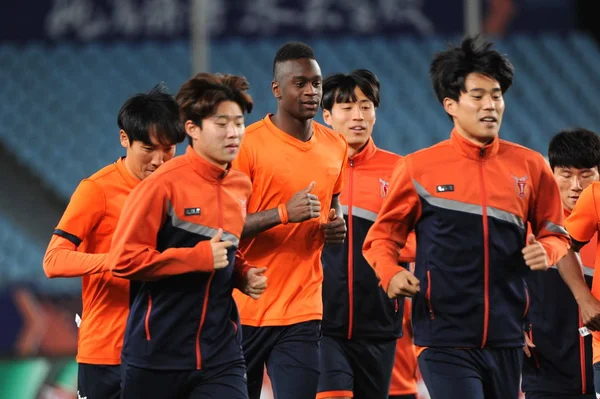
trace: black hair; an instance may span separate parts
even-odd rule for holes
[[[169,146],[180,143],[185,139],[186,135],[184,128],[179,116],[179,107],[174,97],[168,93],[168,89],[164,83],[160,83],[153,88],[149,93],[134,95],[125,102],[119,111],[117,121],[119,128],[125,131],[130,143],[138,141],[152,147],[152,137],[162,145]]]
[[[595,133],[589,130],[582,128],[572,128],[563,130],[556,134],[551,140],[549,144],[548,153],[549,162],[552,169],[556,167],[571,167],[579,169],[590,169],[597,166],[600,167],[600,137]]]
[[[323,81],[323,87],[322,108],[326,110],[331,111],[335,103],[357,102],[357,98],[354,91],[358,86],[368,99],[373,102],[374,106],[378,107],[380,103],[380,82],[376,75],[370,71],[365,69],[357,69],[348,74],[335,74],[328,77]]]
[[[479,37],[479,36],[465,38],[460,47],[452,46],[446,51],[436,53],[430,67],[430,76],[434,90],[439,102],[443,104],[444,99],[448,98],[458,101],[460,94],[466,92],[465,81],[469,74],[476,73],[495,79],[499,82],[502,93],[506,92],[513,83],[514,75],[514,67],[507,57],[496,50],[492,49],[493,44]]]
[[[311,59],[315,59],[314,53],[311,47],[304,43],[300,42],[289,42],[280,47],[275,56],[273,63],[273,76],[276,77],[276,73],[277,65],[283,62],[292,60],[296,60],[304,58]]]

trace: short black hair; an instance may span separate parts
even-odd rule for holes
[[[168,89],[164,83],[157,84],[148,94],[143,93],[134,95],[125,102],[119,111],[117,121],[119,128],[125,131],[130,143],[138,141],[152,147],[151,137],[154,137],[156,141],[165,146],[169,146],[180,143],[185,139],[186,135],[183,125],[180,120],[179,107],[173,95],[168,93]]]
[[[597,166],[600,167],[600,137],[595,133],[589,130],[582,128],[569,128],[561,131],[554,136],[549,143],[548,154],[549,162],[552,169],[556,167],[571,167],[579,169],[590,169]]]
[[[514,75],[514,67],[507,57],[496,50],[492,49],[493,44],[479,37],[479,36],[465,38],[460,47],[452,46],[446,51],[436,53],[430,67],[430,76],[436,96],[442,105],[445,98],[451,98],[457,102],[461,93],[466,92],[465,81],[469,74],[476,73],[495,79],[499,82],[502,93],[506,92],[513,83]]]
[[[380,103],[380,82],[376,75],[370,71],[365,69],[357,69],[348,74],[335,74],[327,77],[323,82],[323,87],[322,108],[326,110],[331,111],[335,103],[357,102],[357,98],[354,91],[358,86],[368,99],[373,102],[374,106],[378,107]]]
[[[273,76],[276,77],[276,68],[278,64],[286,61],[302,59],[303,58],[311,59],[315,60],[315,56],[312,48],[306,44],[301,42],[289,42],[280,47],[275,56],[273,63]]]

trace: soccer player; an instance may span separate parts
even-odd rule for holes
[[[250,180],[243,174],[229,168],[232,160],[236,157],[244,131],[244,114],[251,111],[253,103],[247,92],[249,85],[244,77],[201,73],[183,84],[176,96],[190,145],[183,156],[176,158],[133,190],[126,202],[116,230],[108,261],[115,276],[137,281],[127,325],[123,350],[123,398],[247,398],[244,361],[239,333],[239,316],[231,294],[234,286],[257,299],[266,287],[265,269],[251,267],[235,254],[244,224],[245,205],[251,190]]]
[[[323,316],[321,348],[321,372],[317,398],[344,398],[387,399],[396,350],[397,339],[402,335],[404,299],[391,298],[381,289],[376,275],[362,255],[362,247],[367,233],[374,221],[388,190],[388,181],[400,156],[377,148],[371,137],[376,119],[376,109],[380,103],[380,82],[372,72],[362,69],[346,74],[336,74],[328,77],[323,84],[323,116],[326,123],[336,131],[344,135],[348,143],[348,157],[344,174],[344,189],[340,197],[348,229],[347,238],[343,245],[325,245],[322,258],[324,274],[323,289]]]
[[[544,271],[566,254],[569,238],[564,228],[560,193],[549,166],[539,153],[497,138],[505,108],[503,95],[512,85],[514,70],[508,59],[479,38],[466,38],[461,45],[436,54],[431,65],[430,74],[437,97],[454,124],[450,139],[402,158],[393,173],[388,194],[376,221],[368,233],[364,248],[365,257],[374,268],[389,297],[414,296],[412,313],[415,343],[421,351],[417,362],[432,399],[518,398],[523,356],[523,318],[527,311],[528,301],[524,276],[531,270]],[[398,271],[397,256],[413,228],[417,236],[415,273],[402,269]],[[528,222],[534,234],[525,235]]]
[[[240,247],[245,257],[252,264],[268,266],[265,274],[269,280],[269,290],[258,301],[249,301],[247,297],[237,292],[233,293],[240,310],[243,331],[243,344],[248,370],[248,386],[250,398],[259,399],[265,363],[276,399],[315,399],[319,375],[319,343],[321,335],[323,271],[320,258],[324,242],[343,243],[346,229],[339,200],[343,182],[342,172],[347,156],[347,144],[341,135],[312,120],[318,111],[322,93],[322,75],[312,49],[303,43],[287,43],[279,49],[274,59],[272,91],[277,101],[277,112],[248,127],[239,155],[233,166],[248,175],[252,181],[253,189],[248,204],[248,214]]]
[[[527,357],[524,363],[522,389],[526,394],[527,399],[563,398],[594,399],[591,336],[583,337],[578,333],[578,328],[582,327],[578,304],[554,265],[547,273],[532,273],[526,279],[530,296],[530,306],[527,329],[528,341],[535,346],[525,347]],[[549,145],[548,156],[553,173],[560,190],[565,218],[569,216],[584,189],[599,178],[600,152],[600,138],[594,133],[584,129],[563,130],[553,137]],[[581,249],[581,257],[586,283],[591,288],[596,249],[596,242],[593,240]]]
[[[43,263],[44,271],[49,278],[62,277],[82,277],[82,317],[79,328],[77,361],[78,365],[78,397],[101,398],[119,398],[121,352],[129,306],[129,282],[112,276],[108,269],[107,255],[115,228],[126,198],[134,187],[174,156],[176,144],[183,141],[185,134],[179,118],[179,108],[174,98],[159,86],[147,94],[138,94],[127,100],[119,111],[118,122],[121,145],[126,149],[126,156],[100,170],[79,184],[54,232],[46,252]]]

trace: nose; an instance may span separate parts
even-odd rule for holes
[[[491,95],[485,95],[483,99],[483,106],[485,110],[495,110],[496,106],[496,104],[494,100]]]
[[[166,160],[165,159],[166,154],[163,153],[163,151],[155,151],[152,157],[152,164],[154,167],[158,167],[163,164]]]
[[[229,123],[227,129],[227,138],[236,138],[238,137],[240,133],[238,132],[242,129],[237,128],[234,123]]]
[[[364,118],[362,109],[358,106],[354,108],[352,114],[352,119],[355,120],[362,121]]]
[[[307,84],[306,86],[305,84],[306,89],[304,93],[304,94],[308,96],[313,97],[319,94],[319,88],[311,84]]]
[[[576,191],[581,191],[583,190],[583,186],[581,183],[581,179],[577,176],[573,176],[571,179],[571,190]]]

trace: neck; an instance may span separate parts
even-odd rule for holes
[[[138,176],[135,172],[131,164],[130,157],[127,157],[127,156],[123,159],[123,163],[125,167],[125,168],[130,175],[138,179],[142,180],[143,178],[143,176]]]
[[[467,134],[460,126],[456,125],[456,130],[462,137],[478,146],[483,147],[491,143],[497,137],[478,137]]]
[[[304,142],[308,141],[312,136],[312,119],[302,120],[295,118],[285,111],[278,109],[271,119],[274,125],[291,136]]]
[[[348,146],[348,157],[351,158],[353,157],[362,151],[363,151],[366,146],[368,142],[368,140],[366,143],[360,144],[353,144]]]
[[[193,147],[194,151],[202,158],[211,164],[221,169],[226,170],[228,166],[228,163],[224,163],[216,160],[206,155],[198,149],[195,147]]]

